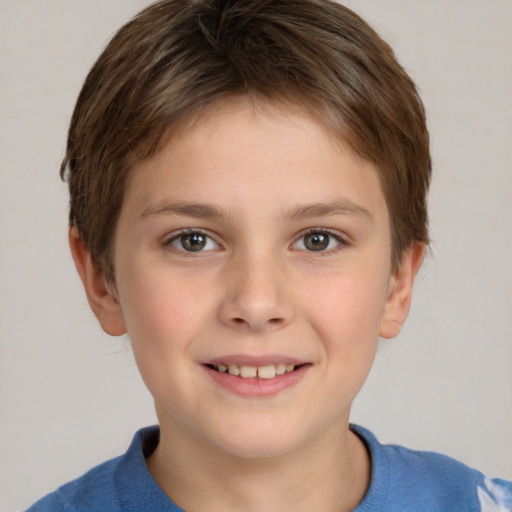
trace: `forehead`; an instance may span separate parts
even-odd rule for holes
[[[172,143],[195,137],[201,133],[205,135],[209,129],[221,124],[226,117],[236,118],[236,114],[245,113],[254,120],[265,117],[276,119],[308,118],[318,124],[322,129],[326,138],[346,149],[350,148],[354,149],[358,144],[355,137],[340,113],[324,104],[310,99],[292,96],[285,98],[276,94],[276,97],[265,96],[252,92],[245,94],[231,94],[215,97],[198,107],[187,110],[174,119],[169,125],[153,129],[148,139],[143,141],[126,155],[126,166],[129,170],[128,181],[144,161],[150,159]]]
[[[268,208],[271,204],[285,211],[296,203],[335,203],[349,195],[353,204],[368,203],[363,208],[370,210],[384,200],[375,166],[357,155],[345,141],[308,110],[296,106],[251,101],[246,97],[220,103],[167,133],[158,152],[150,158],[134,166],[130,174],[125,200],[138,203],[137,208],[171,200],[200,202],[227,201],[233,206],[245,207],[248,197]]]

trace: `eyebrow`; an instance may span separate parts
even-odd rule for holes
[[[351,201],[344,199],[341,199],[326,203],[315,203],[297,206],[284,212],[284,217],[295,220],[299,219],[318,217],[337,215],[346,215],[360,217],[372,221],[372,215],[367,209]]]
[[[224,217],[225,219],[226,216],[222,209],[216,206],[204,203],[172,202],[161,202],[147,208],[142,213],[140,217],[144,219],[163,214],[175,214],[183,216],[188,216],[198,218],[211,218],[215,219]]]
[[[297,206],[284,211],[283,216],[285,219],[296,220],[318,217],[337,215],[346,215],[359,217],[372,221],[372,215],[367,209],[351,201],[344,199],[340,199],[326,203],[314,203]],[[229,217],[222,208],[211,204],[192,202],[168,202],[164,201],[146,208],[141,214],[141,218],[145,219],[164,214],[172,214],[197,218],[208,219],[216,219]]]

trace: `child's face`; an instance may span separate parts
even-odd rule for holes
[[[128,185],[115,237],[114,260],[119,307],[97,315],[108,332],[117,320],[126,326],[141,373],[156,402],[163,435],[188,436],[240,456],[277,455],[315,442],[347,425],[351,402],[365,380],[374,359],[379,334],[388,337],[395,335],[406,316],[412,276],[391,271],[391,250],[388,212],[375,168],[332,140],[324,128],[310,117],[272,108],[268,113],[256,112],[244,101],[227,103],[180,135],[173,136],[160,153],[136,167]],[[258,366],[262,377],[246,378],[221,372],[223,365],[245,366],[249,375]],[[268,378],[288,364],[296,364],[294,371]],[[411,267],[406,254],[404,268]]]

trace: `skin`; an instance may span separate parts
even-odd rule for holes
[[[370,482],[370,459],[361,441],[347,429],[351,404],[372,366],[379,337],[392,338],[399,332],[408,312],[414,278],[423,258],[423,244],[412,244],[398,269],[392,269],[389,215],[375,167],[338,141],[316,120],[307,114],[274,106],[258,108],[243,99],[223,104],[184,131],[169,138],[159,153],[132,169],[115,235],[114,246],[115,284],[108,285],[73,228],[70,233],[70,246],[90,304],[104,330],[111,335],[129,334],[140,373],[153,396],[161,429],[161,441],[147,465],[162,489],[186,511],[213,510],[269,511],[351,510],[362,500]],[[203,363],[232,356],[289,358],[306,363],[298,381],[274,394],[250,397],[219,385]],[[186,252],[182,229],[203,233],[206,244],[201,251]],[[321,250],[310,250],[308,229],[327,238],[328,245]]]

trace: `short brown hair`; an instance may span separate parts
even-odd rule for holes
[[[233,96],[249,95],[264,100],[292,104],[313,111],[359,154],[377,165],[391,220],[393,263],[399,265],[403,251],[414,241],[428,242],[428,220],[426,199],[431,173],[431,163],[424,108],[412,80],[398,63],[391,48],[360,17],[344,6],[328,0],[163,0],[148,7],[119,30],[100,56],[88,75],[77,101],[70,126],[66,153],[60,174],[67,179],[70,191],[70,224],[76,227],[91,255],[109,280],[114,280],[111,247],[130,167],[156,153],[165,132],[216,103]]]

